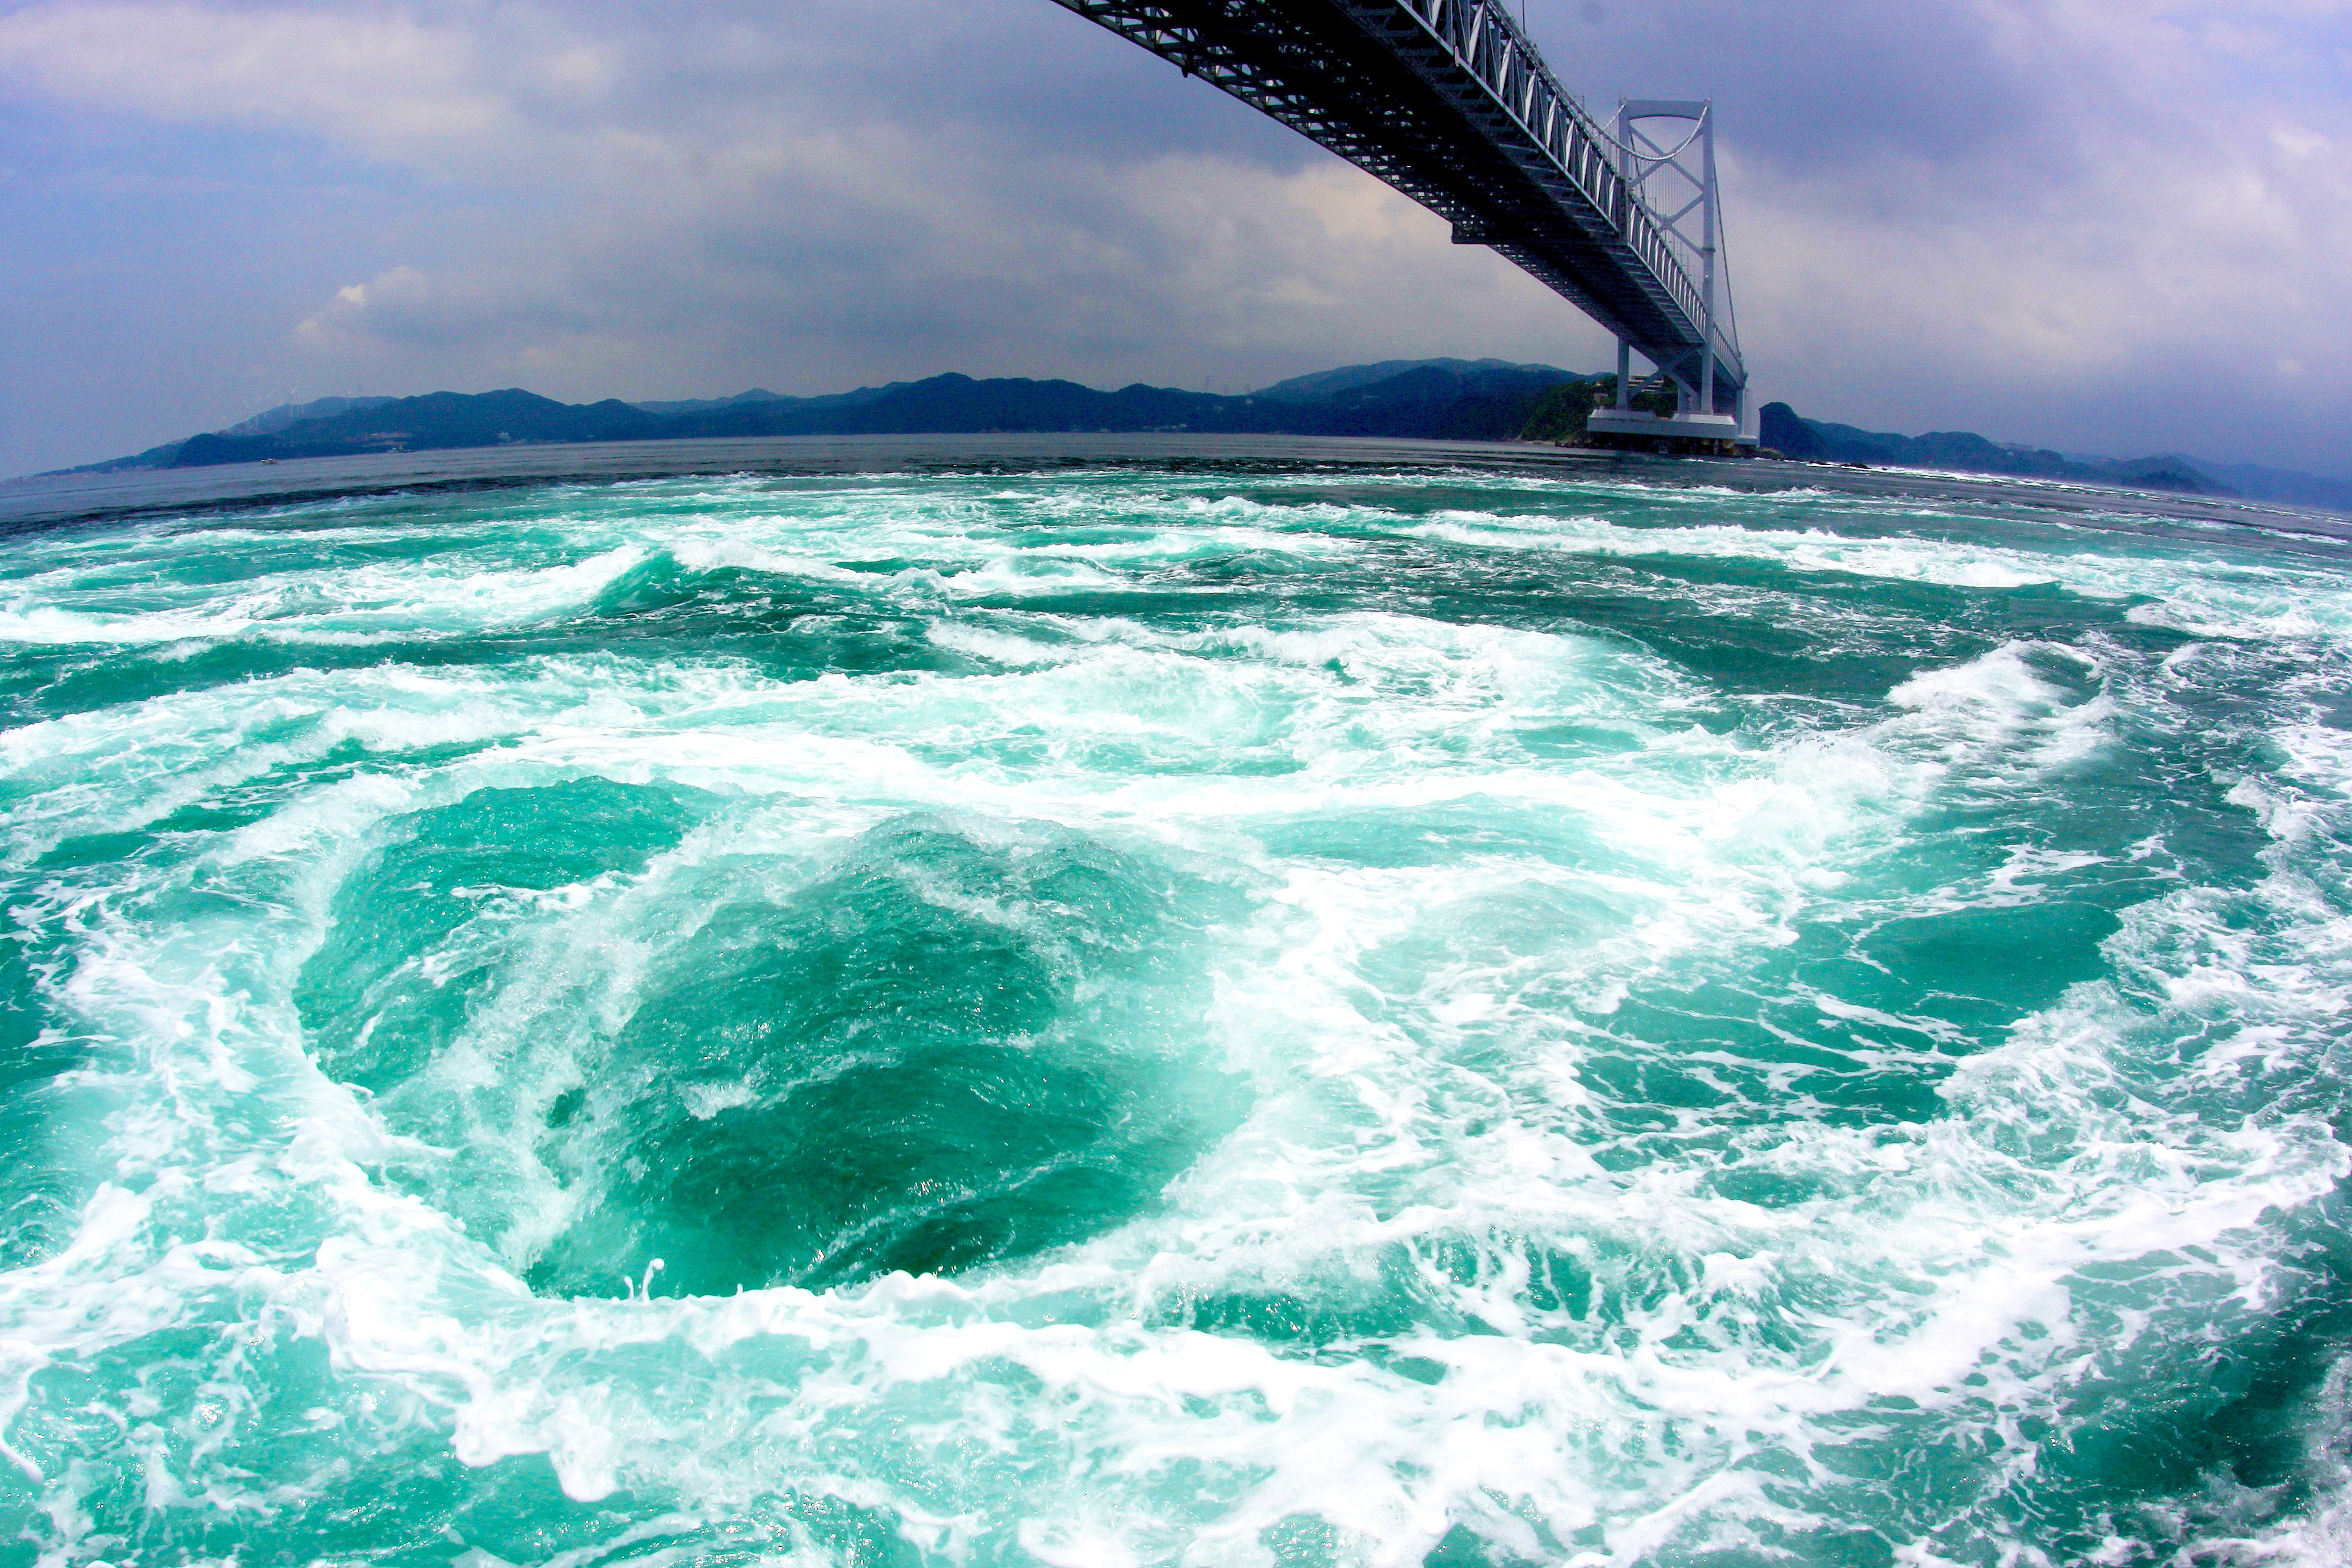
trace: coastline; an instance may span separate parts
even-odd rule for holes
[[[1779,460],[1660,457],[1534,443],[1248,434],[1022,433],[725,437],[475,447],[178,468],[38,476],[0,482],[0,532],[400,492],[438,493],[569,483],[610,484],[698,475],[756,474],[782,478],[862,473],[1032,471],[1050,468],[1223,468],[1507,470],[1761,493],[1786,489],[2004,501],[2038,510],[2088,513],[2124,510],[2153,519],[2266,529],[2352,541],[2352,520],[2279,503],[2137,489],[2077,481]]]

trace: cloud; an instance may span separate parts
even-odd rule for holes
[[[249,120],[295,125],[348,139],[379,154],[395,155],[434,144],[458,146],[512,128],[509,106],[488,80],[479,37],[461,26],[428,25],[397,11],[372,14],[331,8],[238,11],[185,4],[67,4],[33,6],[0,18],[0,66],[42,93],[81,104],[132,110],[178,123]]]
[[[631,374],[662,390],[700,390],[690,373],[818,389],[860,379],[953,369],[1250,384],[1361,352],[1443,352],[1467,335],[1593,358],[1599,336],[1496,258],[1451,247],[1442,223],[1223,100],[1202,105],[1229,122],[1168,145],[1119,94],[1097,95],[1102,135],[1066,134],[1089,122],[1085,85],[1028,103],[1013,61],[994,82],[971,83],[966,39],[946,7],[899,6],[949,26],[884,26],[887,36],[928,37],[928,47],[855,52],[843,37],[873,27],[871,8],[797,32],[764,13],[719,14],[651,37],[633,14],[561,17],[500,13],[499,47],[470,37],[453,17],[369,19],[366,37],[391,39],[362,93],[372,47],[317,47],[319,16],[174,8],[152,33],[73,10],[0,31],[0,51],[47,88],[175,119],[260,118],[309,130],[374,160],[422,172],[479,204],[368,275],[306,303],[290,337],[299,350],[338,363],[461,364],[478,381],[531,372],[574,396],[616,390],[600,378]],[[1013,15],[1131,71],[1155,63],[1042,5]],[[167,90],[148,85],[170,57],[193,50],[215,63]],[[575,75],[597,102],[551,104],[542,84]],[[570,30],[590,23],[614,29],[591,46]],[[109,54],[100,40],[128,31],[135,41]],[[1223,151],[1237,122],[1248,157]]]
[[[1451,247],[1442,223],[1380,186],[1328,164],[1285,173],[1203,154],[1174,155],[1117,170],[976,139],[952,148],[909,148],[900,136],[877,134],[777,139],[708,159],[693,181],[634,180],[624,209],[585,204],[527,235],[471,248],[453,282],[405,263],[340,289],[297,329],[305,347],[326,355],[470,347],[491,353],[560,349],[602,367],[629,362],[651,343],[702,360],[748,341],[768,360],[738,374],[821,387],[954,367],[1010,374],[1066,374],[1114,382],[1144,375],[1260,384],[1291,368],[1415,334],[1430,353],[1466,334],[1510,341],[1528,317],[1548,314],[1588,342],[1554,338],[1549,352],[1597,353],[1598,335],[1559,313],[1542,288],[1486,254]]]
[[[1606,344],[1570,308],[1369,178],[1045,0],[714,0],[688,9],[632,3],[206,5],[53,0],[0,15],[0,106],[60,146],[38,199],[55,205],[55,289],[133,327],[135,300],[109,312],[66,251],[72,232],[144,227],[152,259],[121,258],[112,288],[173,294],[174,268],[276,328],[237,341],[238,388],[530,384],[562,396],[708,394],[755,383],[803,391],[950,369],[1239,387],[1347,359],[1453,352],[1599,364]],[[2168,446],[2320,462],[2336,439],[2325,409],[2352,389],[2352,124],[2347,124],[2352,8],[2312,0],[1931,0],[1901,8],[1857,0],[1696,0],[1670,8],[1537,2],[1535,24],[1557,66],[1604,106],[1611,93],[1714,94],[1721,107],[1742,329],[1767,390],[1831,416],[2133,451]],[[241,224],[185,222],[198,177],[236,184]],[[38,346],[10,352],[11,377],[42,396]],[[53,397],[57,430],[89,410]],[[227,328],[174,321],[152,330],[190,335]]]
[[[1713,83],[1724,113],[1735,255],[1752,357],[1767,380],[1811,409],[1910,427],[1969,424],[1997,435],[2123,450],[2227,447],[2337,468],[2351,460],[2336,438],[2352,374],[2352,6],[2293,0],[2197,6],[2137,0],[1975,0],[1918,7],[1796,0],[1770,9],[1715,5],[1705,27],[1683,27],[1680,68]],[[1651,12],[1601,47],[1607,67],[1630,75],[1669,55],[1660,16]]]
[[[523,295],[499,289],[494,280],[468,276],[455,289],[439,285],[416,268],[404,265],[386,269],[367,281],[341,288],[325,306],[299,323],[292,335],[301,346],[324,354],[365,353],[386,347],[422,351],[478,349],[490,344],[537,345],[561,335],[595,330],[594,315],[564,303],[564,291],[542,288]]]

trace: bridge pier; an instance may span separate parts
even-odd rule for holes
[[[1675,410],[1670,416],[1632,406],[1632,345],[1622,337],[1617,342],[1617,373],[1614,395],[1610,406],[1594,408],[1587,417],[1585,438],[1588,445],[1612,449],[1687,456],[1752,457],[1758,448],[1756,438],[1745,433],[1745,386],[1735,389],[1731,413],[1718,413],[1709,406],[1711,388],[1695,389],[1689,381],[1669,371],[1663,374],[1675,390]]]
[[[1596,408],[1587,419],[1587,444],[1613,449],[1683,456],[1753,457],[1757,450],[1756,439],[1743,432],[1741,419],[1736,415],[1701,413],[1681,409],[1672,416],[1661,416],[1637,408]]]

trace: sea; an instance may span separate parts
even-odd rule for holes
[[[1168,438],[891,440],[746,451],[417,455],[8,491],[0,569],[0,1565],[877,1568],[2014,1568],[2345,1564],[2352,1537],[2352,528],[2312,515],[2071,486],[1768,464],[1535,460],[1493,447]]]

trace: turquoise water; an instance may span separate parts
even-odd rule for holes
[[[2338,1563],[2352,1556],[2352,1126],[2343,1034],[2352,1005],[2352,575],[2336,542],[1989,500],[1773,495],[1472,473],[1263,471],[665,480],[322,501],[25,535],[0,542],[0,804],[10,932],[0,963],[0,1563],[1232,1565]]]

